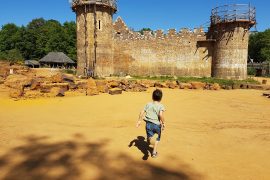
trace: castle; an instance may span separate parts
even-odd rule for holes
[[[120,17],[113,23],[113,15],[117,10],[117,4],[116,0],[72,0],[72,9],[76,13],[77,29],[77,71],[78,75],[88,75],[89,73],[95,76],[126,75],[143,76],[156,76],[160,75],[181,76],[213,77],[227,79],[247,79],[247,62],[248,52],[249,30],[252,26],[256,24],[255,13],[255,8],[249,5],[227,5],[212,9],[211,22],[208,32],[204,32],[202,28],[194,29],[194,32],[187,29],[181,29],[180,33],[174,29],[170,29],[166,34],[161,30],[150,32],[146,31],[142,33],[131,31]]]

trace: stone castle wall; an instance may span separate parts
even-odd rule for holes
[[[238,5],[222,6],[212,10],[211,23],[208,33],[204,33],[202,29],[196,29],[192,32],[187,29],[182,29],[179,33],[174,29],[170,29],[166,34],[161,30],[150,32],[146,31],[141,34],[130,29],[126,25],[120,17],[113,23],[112,19],[113,15],[117,10],[116,6],[112,6],[111,2],[115,1],[76,1],[72,9],[76,12],[77,18],[77,47],[78,75],[108,76],[115,75],[152,76],[164,75],[179,76],[187,76],[210,77],[229,79],[247,79],[247,59],[248,51],[249,29],[256,23],[255,16],[255,8],[251,8],[250,5]],[[229,16],[223,13],[223,8],[228,8]],[[245,13],[236,11],[244,7]]]
[[[212,44],[207,42],[205,33],[200,29],[195,29],[192,33],[187,29],[182,29],[179,33],[174,29],[169,30],[167,34],[164,34],[162,30],[158,30],[154,33],[145,31],[143,34],[129,30],[121,18],[118,18],[113,25],[114,29],[114,35],[113,67],[115,75],[126,75],[126,74],[143,76],[160,75],[191,76],[211,77],[212,51]]]

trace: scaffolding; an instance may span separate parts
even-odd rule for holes
[[[96,4],[94,5],[99,5],[106,6],[112,8],[116,13],[117,9],[117,0],[70,0],[71,5],[73,10],[75,11],[77,6],[91,5]]]
[[[211,24],[214,25],[221,23],[236,22],[249,22],[252,27],[255,23],[256,25],[256,11],[255,7],[251,6],[251,4],[229,4],[231,5],[226,5],[217,7],[213,9],[212,8],[211,19]]]

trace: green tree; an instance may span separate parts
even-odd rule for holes
[[[17,40],[18,40],[18,35],[19,27],[18,27],[14,24],[7,24],[3,26],[1,31],[0,32],[0,51],[5,51],[10,50],[15,48]]]
[[[153,33],[152,29],[150,28],[143,28],[139,31],[137,32],[140,32],[143,36],[143,32],[146,31],[151,31]]]
[[[76,29],[76,23],[74,22],[65,22],[63,26],[64,30],[66,43],[67,43],[66,48],[66,54],[72,59],[76,61],[77,57],[76,39],[77,38]]]
[[[23,26],[19,27],[14,24],[8,24],[4,25],[0,31],[0,59],[7,60],[35,59],[38,60],[45,56],[49,52],[57,51],[66,53],[68,56],[74,60],[76,60],[76,22],[66,22],[62,24],[55,20],[45,20],[42,18],[37,19],[33,19],[26,27]]]
[[[253,34],[250,36],[249,47],[249,56],[257,62],[270,61],[270,29],[266,30],[266,31]]]

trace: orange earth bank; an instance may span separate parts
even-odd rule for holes
[[[113,96],[106,94],[90,97],[73,97],[14,101],[7,98],[3,89],[0,96],[0,179],[41,179],[134,179],[180,179],[235,180],[270,180],[270,99],[261,96],[263,91],[250,90],[216,91],[174,90],[164,89],[164,98],[163,103],[167,108],[166,116],[167,126],[162,136],[158,159],[152,159],[149,155],[144,138],[145,134],[144,127],[136,130],[135,125],[139,112],[147,102],[151,100],[151,91],[140,93],[124,93],[123,95]],[[134,139],[137,146],[128,147]]]

